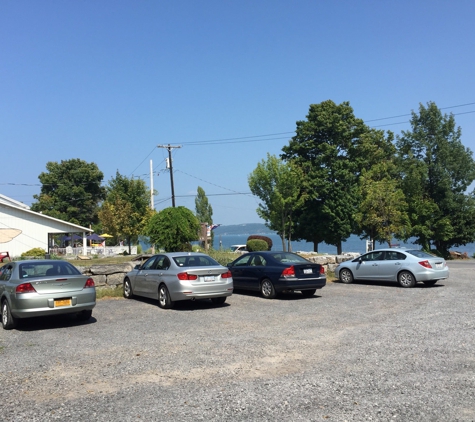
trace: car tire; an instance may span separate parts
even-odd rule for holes
[[[171,299],[168,289],[165,284],[161,284],[159,287],[158,296],[158,306],[163,309],[169,309],[173,308],[174,304],[174,303]]]
[[[416,281],[412,273],[411,273],[407,271],[401,271],[398,275],[398,283],[399,283],[401,287],[407,288],[414,287],[416,283]]]
[[[2,303],[1,308],[2,327],[6,330],[10,330],[15,328],[17,324],[16,320],[11,313],[11,310],[7,300],[5,299]]]
[[[344,268],[344,269],[341,270],[339,274],[339,279],[342,283],[349,284],[353,282],[354,280],[352,273],[349,269]]]
[[[302,290],[301,292],[304,297],[308,298],[314,296],[314,295],[316,291],[316,289],[312,289],[310,290]]]
[[[427,281],[423,281],[424,285],[429,286],[434,286],[437,282],[439,280],[425,280]]]
[[[92,310],[86,310],[79,312],[77,315],[78,320],[81,321],[88,321],[92,316]]]
[[[133,292],[132,286],[130,281],[127,277],[124,281],[123,286],[123,294],[124,298],[129,299],[133,298],[134,295]]]
[[[261,293],[264,298],[268,299],[272,299],[276,297],[276,293],[274,287],[270,279],[264,279],[261,283]]]
[[[218,305],[223,305],[226,301],[226,297],[218,297],[216,298],[212,298],[211,300],[213,304]]]

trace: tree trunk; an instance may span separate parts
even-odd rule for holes
[[[337,248],[337,254],[340,255],[342,254],[342,244],[341,239],[338,243]]]

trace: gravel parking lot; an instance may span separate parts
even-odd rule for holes
[[[1,421],[140,421],[457,421],[475,421],[475,260],[450,263],[451,277],[432,288],[419,285],[411,290],[389,283],[329,284],[308,300],[297,294],[275,300],[265,300],[254,294],[234,294],[223,307],[213,307],[210,302],[181,303],[173,310],[164,311],[150,300],[100,300],[89,323],[78,323],[73,317],[31,320],[17,330],[0,332]]]

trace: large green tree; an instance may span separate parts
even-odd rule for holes
[[[296,228],[297,237],[314,243],[314,250],[318,252],[318,243],[323,242],[336,246],[339,254],[342,250],[342,242],[348,238],[353,231],[355,226],[354,215],[359,200],[357,150],[360,139],[369,129],[361,119],[356,118],[348,101],[337,105],[331,99],[318,104],[311,104],[306,120],[297,122],[296,134],[283,149],[282,159],[295,163],[305,174],[301,181],[302,186],[309,195],[298,216]]]
[[[410,231],[410,225],[407,213],[407,205],[404,193],[400,185],[398,169],[396,163],[396,151],[393,134],[389,131],[386,137],[383,131],[373,129],[361,136],[355,159],[359,165],[359,194],[360,200],[355,214],[356,232],[364,238],[370,238],[374,246],[375,241],[384,242],[390,245],[393,237],[404,238]]]
[[[182,206],[176,207],[169,207],[155,214],[150,218],[145,231],[146,236],[150,237],[150,242],[164,249],[168,252],[191,251],[191,246],[190,242],[198,239],[198,234],[200,227],[199,221],[192,211]]]
[[[293,216],[295,212],[304,202],[306,198],[306,194],[301,188],[300,182],[302,177],[300,169],[290,163],[286,163],[277,157],[267,153],[267,160],[261,160],[254,171],[248,177],[248,181],[251,192],[262,201],[259,205],[257,212],[260,217],[265,220],[265,224],[271,229],[275,231],[281,237],[283,250],[286,251],[286,239],[287,241],[287,249],[291,250],[292,231],[293,223]]]
[[[416,242],[428,251],[433,245],[440,254],[447,256],[451,247],[464,245],[475,240],[475,204],[473,194],[467,192],[470,185],[475,179],[475,163],[472,156],[472,151],[461,144],[461,128],[456,126],[454,116],[443,114],[433,101],[424,106],[420,104],[418,113],[412,111],[411,130],[403,131],[397,140],[397,146],[402,183],[409,207],[409,214],[412,226],[412,236],[416,237]]]
[[[32,211],[41,212],[46,215],[86,227],[97,223],[98,219],[99,204],[105,197],[105,190],[101,185],[104,176],[95,163],[89,163],[80,159],[70,159],[59,162],[48,162],[46,166],[47,172],[43,172],[39,175],[39,179],[42,184],[40,194],[33,197],[38,201],[31,205]]]
[[[107,188],[107,195],[99,213],[101,224],[103,230],[109,232],[118,239],[125,239],[130,251],[132,242],[137,241],[138,237],[143,231],[152,212],[149,207],[150,195],[147,187],[144,181],[140,179],[128,178],[122,175],[117,171],[116,176],[109,181]]]

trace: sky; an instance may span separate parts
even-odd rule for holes
[[[475,33],[474,29],[475,3],[471,0],[384,1],[252,0],[96,1],[0,0],[0,139],[3,148],[0,193],[31,206],[42,187],[37,176],[46,171],[46,163],[78,158],[95,163],[104,174],[104,186],[117,174],[140,178],[151,184],[150,166],[152,161],[155,210],[172,206],[170,173],[166,166],[167,149],[158,146],[171,145],[172,149],[175,202],[194,211],[197,188],[202,186],[213,209],[213,223],[225,225],[263,222],[255,212],[260,200],[249,193],[248,176],[269,153],[278,156],[293,135],[298,120],[305,120],[310,106],[329,99],[338,104],[349,100],[356,116],[371,126],[397,133],[409,129],[410,112],[433,100],[444,113],[453,113],[462,131],[462,143],[475,152]]]

